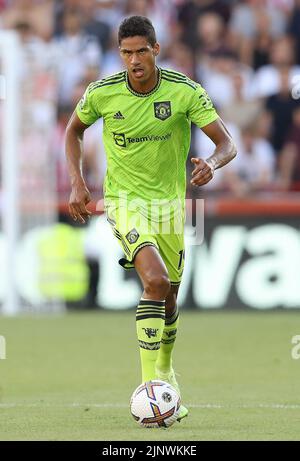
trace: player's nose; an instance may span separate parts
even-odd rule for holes
[[[130,60],[131,64],[136,66],[136,65],[140,64],[140,60],[138,54],[134,53],[133,53],[130,58]]]

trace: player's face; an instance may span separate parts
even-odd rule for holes
[[[136,82],[143,83],[147,82],[152,75],[155,69],[155,59],[159,52],[159,44],[157,43],[152,47],[148,42],[146,37],[138,36],[133,37],[129,37],[122,40],[120,46],[120,55],[128,71],[131,81]]]

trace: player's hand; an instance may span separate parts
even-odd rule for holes
[[[84,223],[90,217],[91,213],[85,206],[91,201],[90,193],[84,182],[78,181],[73,184],[70,196],[69,203],[69,211],[72,218],[75,221],[79,220],[79,222]]]
[[[195,186],[201,186],[206,184],[212,179],[214,174],[214,170],[213,168],[209,163],[202,159],[198,158],[191,158],[191,162],[195,165],[195,167],[192,173],[192,175],[191,184]]]

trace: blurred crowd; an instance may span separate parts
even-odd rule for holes
[[[123,68],[118,54],[117,33],[119,24],[124,17],[137,14],[149,17],[153,23],[162,49],[157,65],[181,71],[205,87],[238,146],[238,156],[235,161],[215,174],[215,178],[205,189],[211,194],[231,194],[240,197],[259,192],[300,190],[300,0],[62,0],[0,0],[0,29],[15,29],[21,39],[23,56],[20,67],[26,100],[38,101],[33,105],[28,104],[23,126],[35,127],[26,138],[25,127],[23,148],[27,149],[29,158],[44,149],[45,141],[44,129],[54,120],[49,142],[52,156],[56,166],[57,190],[62,201],[67,199],[69,183],[64,152],[64,132],[69,117],[89,82],[100,79]],[[85,175],[89,187],[99,198],[105,170],[105,156],[101,139],[101,120],[86,131],[84,166]],[[194,129],[191,155],[207,158],[213,150],[212,142],[198,129]]]

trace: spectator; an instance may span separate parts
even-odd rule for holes
[[[227,105],[231,104],[235,97],[234,76],[237,72],[241,75],[243,88],[241,90],[243,99],[248,97],[250,90],[250,81],[252,74],[251,69],[246,66],[241,65],[237,60],[237,57],[231,52],[219,52],[213,54],[205,60],[201,60],[197,70],[198,80],[202,82],[213,101],[220,110]]]
[[[241,129],[243,129],[255,122],[261,114],[263,107],[262,101],[253,99],[249,99],[249,91],[250,75],[243,72],[241,68],[238,67],[231,75],[231,87],[227,89],[232,95],[228,103],[222,107],[221,114],[224,119],[233,123]]]
[[[206,13],[199,17],[197,23],[197,35],[196,39],[199,44],[199,51],[203,56],[208,55],[226,50],[224,46],[225,30],[226,32],[224,21],[218,14],[210,12],[212,13]]]
[[[83,77],[87,69],[94,68],[99,76],[102,53],[96,37],[88,35],[83,28],[81,14],[80,10],[74,9],[64,11],[63,22],[63,31],[62,35],[53,41],[53,45],[57,59],[59,70],[59,77],[60,81],[59,92],[59,98],[62,104],[65,105],[70,103],[72,92],[75,86]]]
[[[88,35],[97,37],[100,48],[104,51],[108,48],[109,43],[111,34],[111,29],[110,25],[106,22],[102,20],[101,15],[98,8],[98,3],[95,2],[95,0],[80,0],[80,8],[82,16],[83,26],[85,31]]]
[[[255,126],[244,128],[242,134],[242,147],[235,161],[224,170],[224,181],[228,188],[237,196],[244,196],[254,192],[268,190],[272,189],[275,176],[275,167],[276,165],[274,151],[270,143],[266,139],[259,137]]]
[[[157,37],[159,37],[159,42],[165,46],[169,42],[171,34],[170,26],[173,15],[174,9],[172,3],[168,0],[125,0],[123,14],[124,16],[137,15],[145,16],[149,18],[153,24],[156,31]]]
[[[118,39],[117,36],[117,30],[113,30],[111,39],[108,45],[108,49],[107,49],[105,54],[104,54],[101,66],[101,77],[103,78],[113,74],[122,70],[123,66],[120,56],[119,51],[116,45]]]
[[[262,30],[262,23],[261,18],[264,18],[263,21],[267,26],[269,31],[269,35],[274,39],[281,37],[285,33],[287,18],[283,11],[278,8],[274,8],[271,3],[264,0],[245,0],[247,1],[237,4],[233,10],[230,25],[230,31],[231,43],[234,50],[239,54],[241,61],[248,65],[252,65],[254,41],[258,37]]]
[[[82,26],[87,34],[97,37],[99,45],[102,50],[106,50],[109,40],[110,40],[111,28],[110,24],[102,18],[99,2],[95,0],[66,0],[62,2],[57,1],[55,11],[55,35],[60,36],[63,32],[63,19],[65,11],[69,9],[77,9],[80,11],[82,19]]]
[[[8,4],[7,6],[8,1],[6,0],[0,0],[0,12],[2,12],[6,7],[7,9]]]
[[[300,191],[300,105],[294,112],[293,115],[293,122],[291,127],[279,158],[279,185],[282,189],[287,190],[295,190]]]
[[[300,74],[300,66],[294,65],[295,57],[293,43],[289,37],[285,36],[273,42],[270,52],[270,64],[262,67],[257,71],[253,81],[252,93],[254,97],[267,97],[280,92],[280,88],[282,83],[282,72],[286,72],[290,83],[295,76]]]
[[[297,64],[300,64],[300,0],[295,0],[295,4],[290,18],[288,30],[289,33],[295,41],[296,49],[296,60]]]
[[[252,54],[249,59],[249,61],[254,69],[255,70],[261,67],[269,64],[269,52],[271,47],[272,39],[271,23],[271,19],[266,10],[263,10],[260,15],[257,15],[256,19],[257,31],[256,35],[252,42],[253,44],[249,50]]]
[[[294,99],[291,94],[290,77],[290,68],[282,68],[278,76],[280,79],[280,87],[279,92],[267,98],[265,106],[267,111],[271,114],[272,120],[271,141],[274,148],[277,153],[281,150],[282,147],[292,122],[292,116],[293,112],[299,105],[299,101]]]
[[[1,14],[1,21],[4,28],[13,28],[15,24],[20,22],[27,23],[37,36],[43,40],[48,41],[51,39],[54,28],[54,0],[41,0],[37,2],[34,0],[12,0]]]
[[[98,3],[97,8],[97,18],[109,25],[111,29],[117,28],[117,24],[119,24],[122,19],[123,15],[124,0],[94,0]],[[78,0],[84,2],[86,0]]]
[[[164,52],[164,58],[159,60],[159,64],[163,67],[172,69],[185,74],[190,78],[195,79],[194,70],[194,63],[192,51],[190,49],[187,45],[180,41],[176,42],[173,42],[170,46],[165,48]]]
[[[227,23],[230,16],[230,9],[226,1],[220,0],[195,0],[189,1],[190,0],[182,2],[178,7],[178,19],[179,23],[182,27],[182,40],[190,46],[190,48],[195,50],[198,46],[197,28],[197,24],[202,15],[209,13],[216,14],[221,17],[221,21]]]

